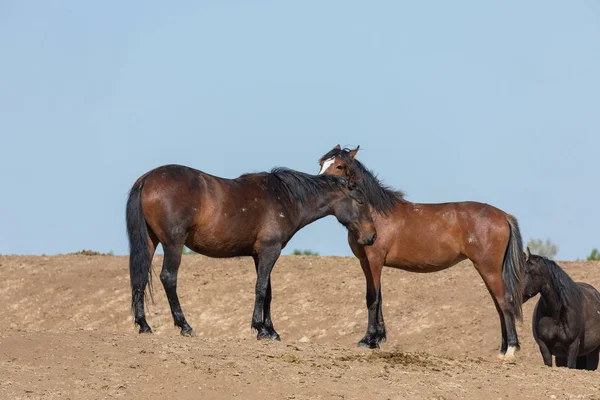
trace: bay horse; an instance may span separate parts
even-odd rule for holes
[[[600,293],[593,287],[586,283],[575,283],[563,269],[553,261],[537,255],[532,255],[527,247],[526,268],[523,294],[525,302],[540,292],[541,296],[535,307],[532,324],[533,335],[539,347],[545,365],[552,368],[552,356],[555,356],[556,366],[581,369],[594,370],[598,369],[600,346]]]
[[[334,215],[351,233],[360,245],[372,245],[376,238],[376,232],[362,186],[354,185],[350,191],[346,177],[316,176],[282,168],[273,169],[270,173],[245,174],[235,179],[220,178],[182,165],[166,165],[147,172],[134,183],[129,195],[126,208],[127,229],[130,248],[130,276],[132,292],[132,308],[135,324],[139,325],[139,333],[152,333],[145,317],[144,306],[145,288],[151,281],[151,262],[157,246],[160,242],[165,253],[160,278],[167,296],[175,325],[183,336],[193,336],[193,330],[184,317],[177,294],[177,277],[184,245],[196,252],[211,257],[227,257],[250,256],[254,259],[257,275],[254,310],[251,327],[258,332],[257,339],[280,339],[271,321],[270,306],[272,296],[270,274],[282,250],[295,233],[303,227],[328,215]]]
[[[365,247],[349,236],[348,241],[355,256],[359,259],[366,278],[366,301],[368,309],[368,329],[358,346],[378,349],[381,341],[387,339],[382,311],[381,274],[383,266],[423,273],[439,271],[455,265],[464,259],[470,259],[482,278],[493,300],[500,318],[502,340],[498,361],[516,362],[515,351],[520,348],[515,325],[515,318],[522,320],[522,290],[521,283],[525,260],[519,226],[514,217],[493,206],[476,202],[460,202],[433,204],[420,204],[406,201],[402,192],[392,190],[380,182],[377,177],[355,158],[359,147],[353,150],[343,149],[338,145],[322,157],[319,162],[321,167],[319,174],[342,176],[349,178],[349,184],[360,184],[365,188],[379,240],[372,246]]]

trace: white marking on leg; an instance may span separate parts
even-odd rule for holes
[[[517,350],[515,346],[509,346],[505,354],[505,358],[510,356],[515,357],[515,354],[516,350]]]
[[[514,346],[509,346],[505,354],[504,359],[504,363],[516,363],[516,360],[515,351],[518,349]]]
[[[335,162],[335,156],[324,161],[321,170],[318,175],[320,175],[324,173],[328,168],[329,166]]]

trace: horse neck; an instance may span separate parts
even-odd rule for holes
[[[300,204],[297,209],[298,213],[298,224],[297,228],[298,230],[315,221],[333,213],[331,205],[335,198],[341,194],[336,188],[329,191],[324,191],[324,194],[312,198],[304,204]]]
[[[553,266],[547,266],[547,270],[548,280],[541,286],[540,293],[543,299],[547,309],[552,313],[552,317],[557,321],[561,320],[566,310],[570,308],[569,305],[576,299],[568,298],[564,298],[566,293],[561,296],[561,293],[557,293],[556,286],[560,283],[556,282],[553,282],[552,274],[550,272],[550,268],[561,268],[556,265]],[[567,275],[564,279],[570,279]]]
[[[555,320],[559,320],[562,309],[562,304],[558,294],[554,289],[550,281],[543,283],[541,288],[540,293],[546,307],[551,313]]]

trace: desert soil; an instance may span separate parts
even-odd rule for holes
[[[333,257],[284,256],[278,262],[273,273],[273,318],[282,342],[258,342],[249,327],[254,298],[255,271],[251,258],[216,260],[197,255],[184,256],[179,278],[179,295],[188,321],[196,331],[196,338],[181,337],[173,325],[168,304],[159,280],[155,274],[154,303],[149,306],[148,320],[155,334],[139,335],[132,322],[127,257],[72,255],[64,256],[0,256],[0,399],[102,399],[106,398],[249,399],[256,398],[295,399],[504,399],[509,398],[600,399],[600,371],[580,371],[544,367],[531,333],[531,316],[537,297],[524,306],[524,323],[518,326],[522,346],[516,366],[494,362],[500,342],[500,331],[497,313],[481,279],[468,261],[446,271],[428,274],[418,274],[385,268],[383,280],[384,314],[389,337],[380,350],[359,349],[355,346],[366,330],[365,284],[360,265],[355,258]],[[600,287],[600,262],[565,262],[561,264],[573,278]],[[159,272],[161,257],[154,259],[155,273]]]

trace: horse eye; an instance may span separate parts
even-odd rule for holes
[[[339,165],[336,167],[338,170],[342,170],[343,168],[343,166]]]

